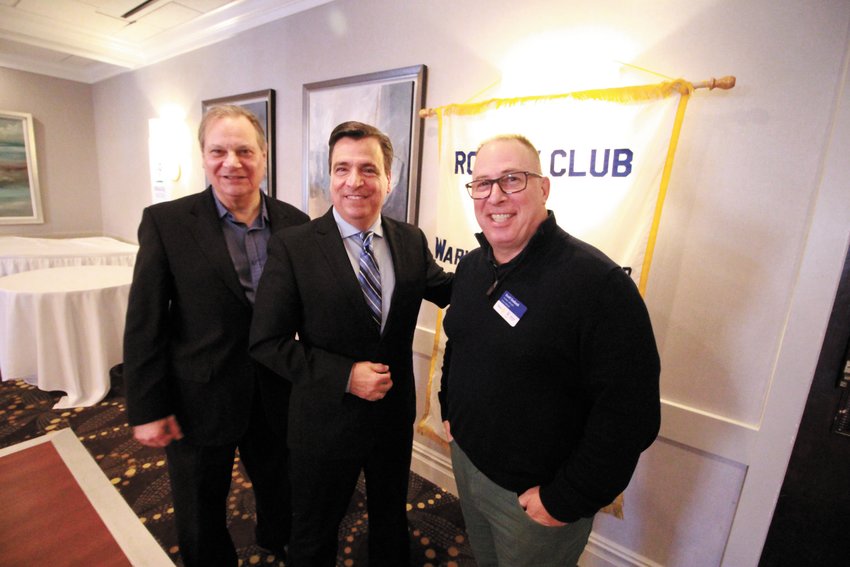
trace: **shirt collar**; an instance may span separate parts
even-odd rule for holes
[[[341,235],[343,239],[346,239],[357,234],[364,232],[345,221],[335,208],[333,208],[332,212]],[[383,233],[381,220],[381,216],[380,214],[376,220],[367,230],[374,232],[376,236],[383,238]]]
[[[227,218],[227,219],[236,222],[232,214],[219,200],[214,190],[213,189],[212,193],[218,214],[219,219]],[[260,221],[255,221],[254,225],[262,228],[269,220],[265,200],[261,192],[261,204],[260,215],[258,215],[258,219],[263,219]]]

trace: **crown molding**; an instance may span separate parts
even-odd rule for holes
[[[138,69],[224,40],[261,25],[302,12],[327,3],[333,0],[243,0],[219,8],[178,27],[163,32],[143,41],[128,41],[84,29],[58,25],[47,20],[7,6],[0,6],[0,38],[11,41],[79,57],[101,63],[76,68],[62,64],[58,57],[56,62],[46,62],[16,55],[0,54],[0,66],[92,84],[127,71]]]

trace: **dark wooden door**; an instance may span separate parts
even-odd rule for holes
[[[780,567],[789,566],[850,567],[850,435],[840,433],[843,428],[849,434],[850,414],[845,411],[843,424],[836,420],[837,413],[849,405],[850,388],[845,379],[846,362],[850,351],[850,252],[848,252],[819,360],[792,454],[760,561],[760,567]]]

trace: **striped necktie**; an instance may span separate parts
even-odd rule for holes
[[[369,307],[372,313],[372,318],[380,329],[382,317],[381,280],[379,268],[374,256],[372,248],[373,231],[357,233],[356,237],[362,248],[359,259],[359,265],[360,271],[358,275],[358,279]]]

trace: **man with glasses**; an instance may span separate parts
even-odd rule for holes
[[[465,255],[457,267],[450,305],[444,323],[447,339],[440,398],[445,429],[451,445],[453,467],[470,542],[479,566],[575,566],[588,540],[595,512],[612,502],[628,484],[641,454],[655,439],[660,425],[659,359],[647,310],[629,275],[600,251],[564,232],[546,206],[551,184],[542,174],[538,152],[526,138],[512,134],[489,139],[479,147],[468,189],[482,233],[477,235],[481,247]]]

